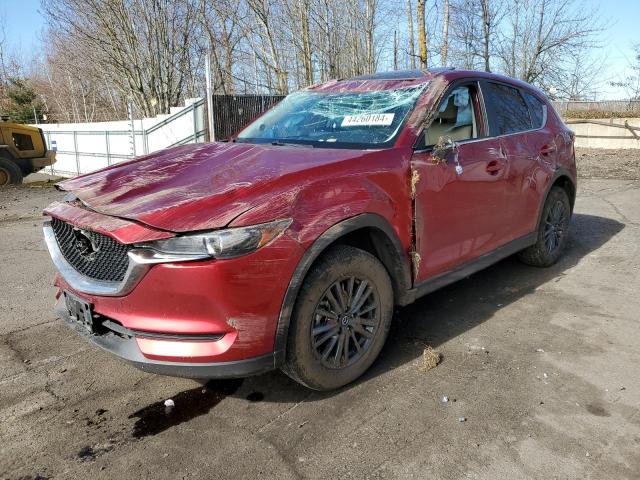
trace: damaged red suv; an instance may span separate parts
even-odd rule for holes
[[[248,376],[279,368],[305,386],[319,390],[335,389],[360,377],[378,356],[388,334],[394,305],[403,305],[515,253],[528,264],[543,267],[555,263],[564,248],[576,192],[576,171],[572,135],[541,91],[525,83],[494,74],[446,69],[387,73],[329,82],[291,94],[228,142],[177,146],[60,183],[67,197],[47,207],[44,235],[57,270],[58,315],[97,345],[149,372],[195,378]]]

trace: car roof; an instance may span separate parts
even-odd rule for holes
[[[452,67],[442,67],[424,70],[420,69],[380,72],[333,80],[308,87],[308,89],[318,91],[360,91],[385,90],[420,85],[436,78],[442,78],[447,82],[468,78],[497,81],[509,84],[515,87],[531,91],[546,99],[546,95],[538,88],[523,81],[507,76],[489,72],[470,70],[459,70]]]
[[[436,74],[446,71],[454,70],[453,66],[452,67],[439,68],[424,70],[414,69],[416,70],[400,70],[396,71],[380,72],[352,77],[348,80],[413,80],[423,78],[429,78]]]

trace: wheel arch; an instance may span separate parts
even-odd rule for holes
[[[576,195],[576,186],[567,173],[560,173],[560,175],[556,177],[550,187],[549,192],[552,187],[557,186],[565,190],[569,198],[570,203],[571,207],[571,211],[573,211]]]
[[[395,231],[388,221],[381,216],[376,214],[365,213],[342,221],[326,230],[323,234],[319,236],[307,250],[298,264],[289,282],[281,307],[277,325],[274,346],[277,361],[284,359],[289,327],[294,305],[301,287],[311,267],[325,251],[335,245],[342,244],[353,246],[371,253],[383,264],[389,274],[392,283],[395,304],[406,303],[405,298],[411,287],[411,275],[407,256],[403,252],[401,243]]]
[[[576,183],[567,169],[563,168],[558,168],[550,181],[546,191],[538,208],[538,215],[537,228],[539,228],[543,211],[549,195],[553,187],[557,186],[565,190],[569,198],[571,210],[573,212],[577,190]]]

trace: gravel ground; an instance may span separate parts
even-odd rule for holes
[[[558,264],[548,269],[527,268],[512,257],[397,311],[389,341],[372,370],[354,385],[325,395],[306,390],[278,372],[239,381],[216,382],[204,388],[193,381],[145,374],[92,347],[52,316],[54,271],[41,239],[41,208],[61,195],[51,188],[16,187],[0,189],[0,479],[56,478],[325,478],[568,479],[640,479],[640,353],[638,349],[640,298],[640,180],[582,180],[567,253]],[[440,365],[427,371],[420,367],[426,343],[443,355]],[[162,401],[173,398],[176,408],[167,416]]]
[[[576,158],[579,175],[582,178],[598,178],[640,180],[640,149],[621,149],[617,150],[605,149],[583,148],[576,148]]]

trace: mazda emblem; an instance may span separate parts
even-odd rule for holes
[[[74,229],[74,247],[82,257],[88,260],[93,260],[96,254],[100,249],[94,244],[89,236],[84,230]]]

